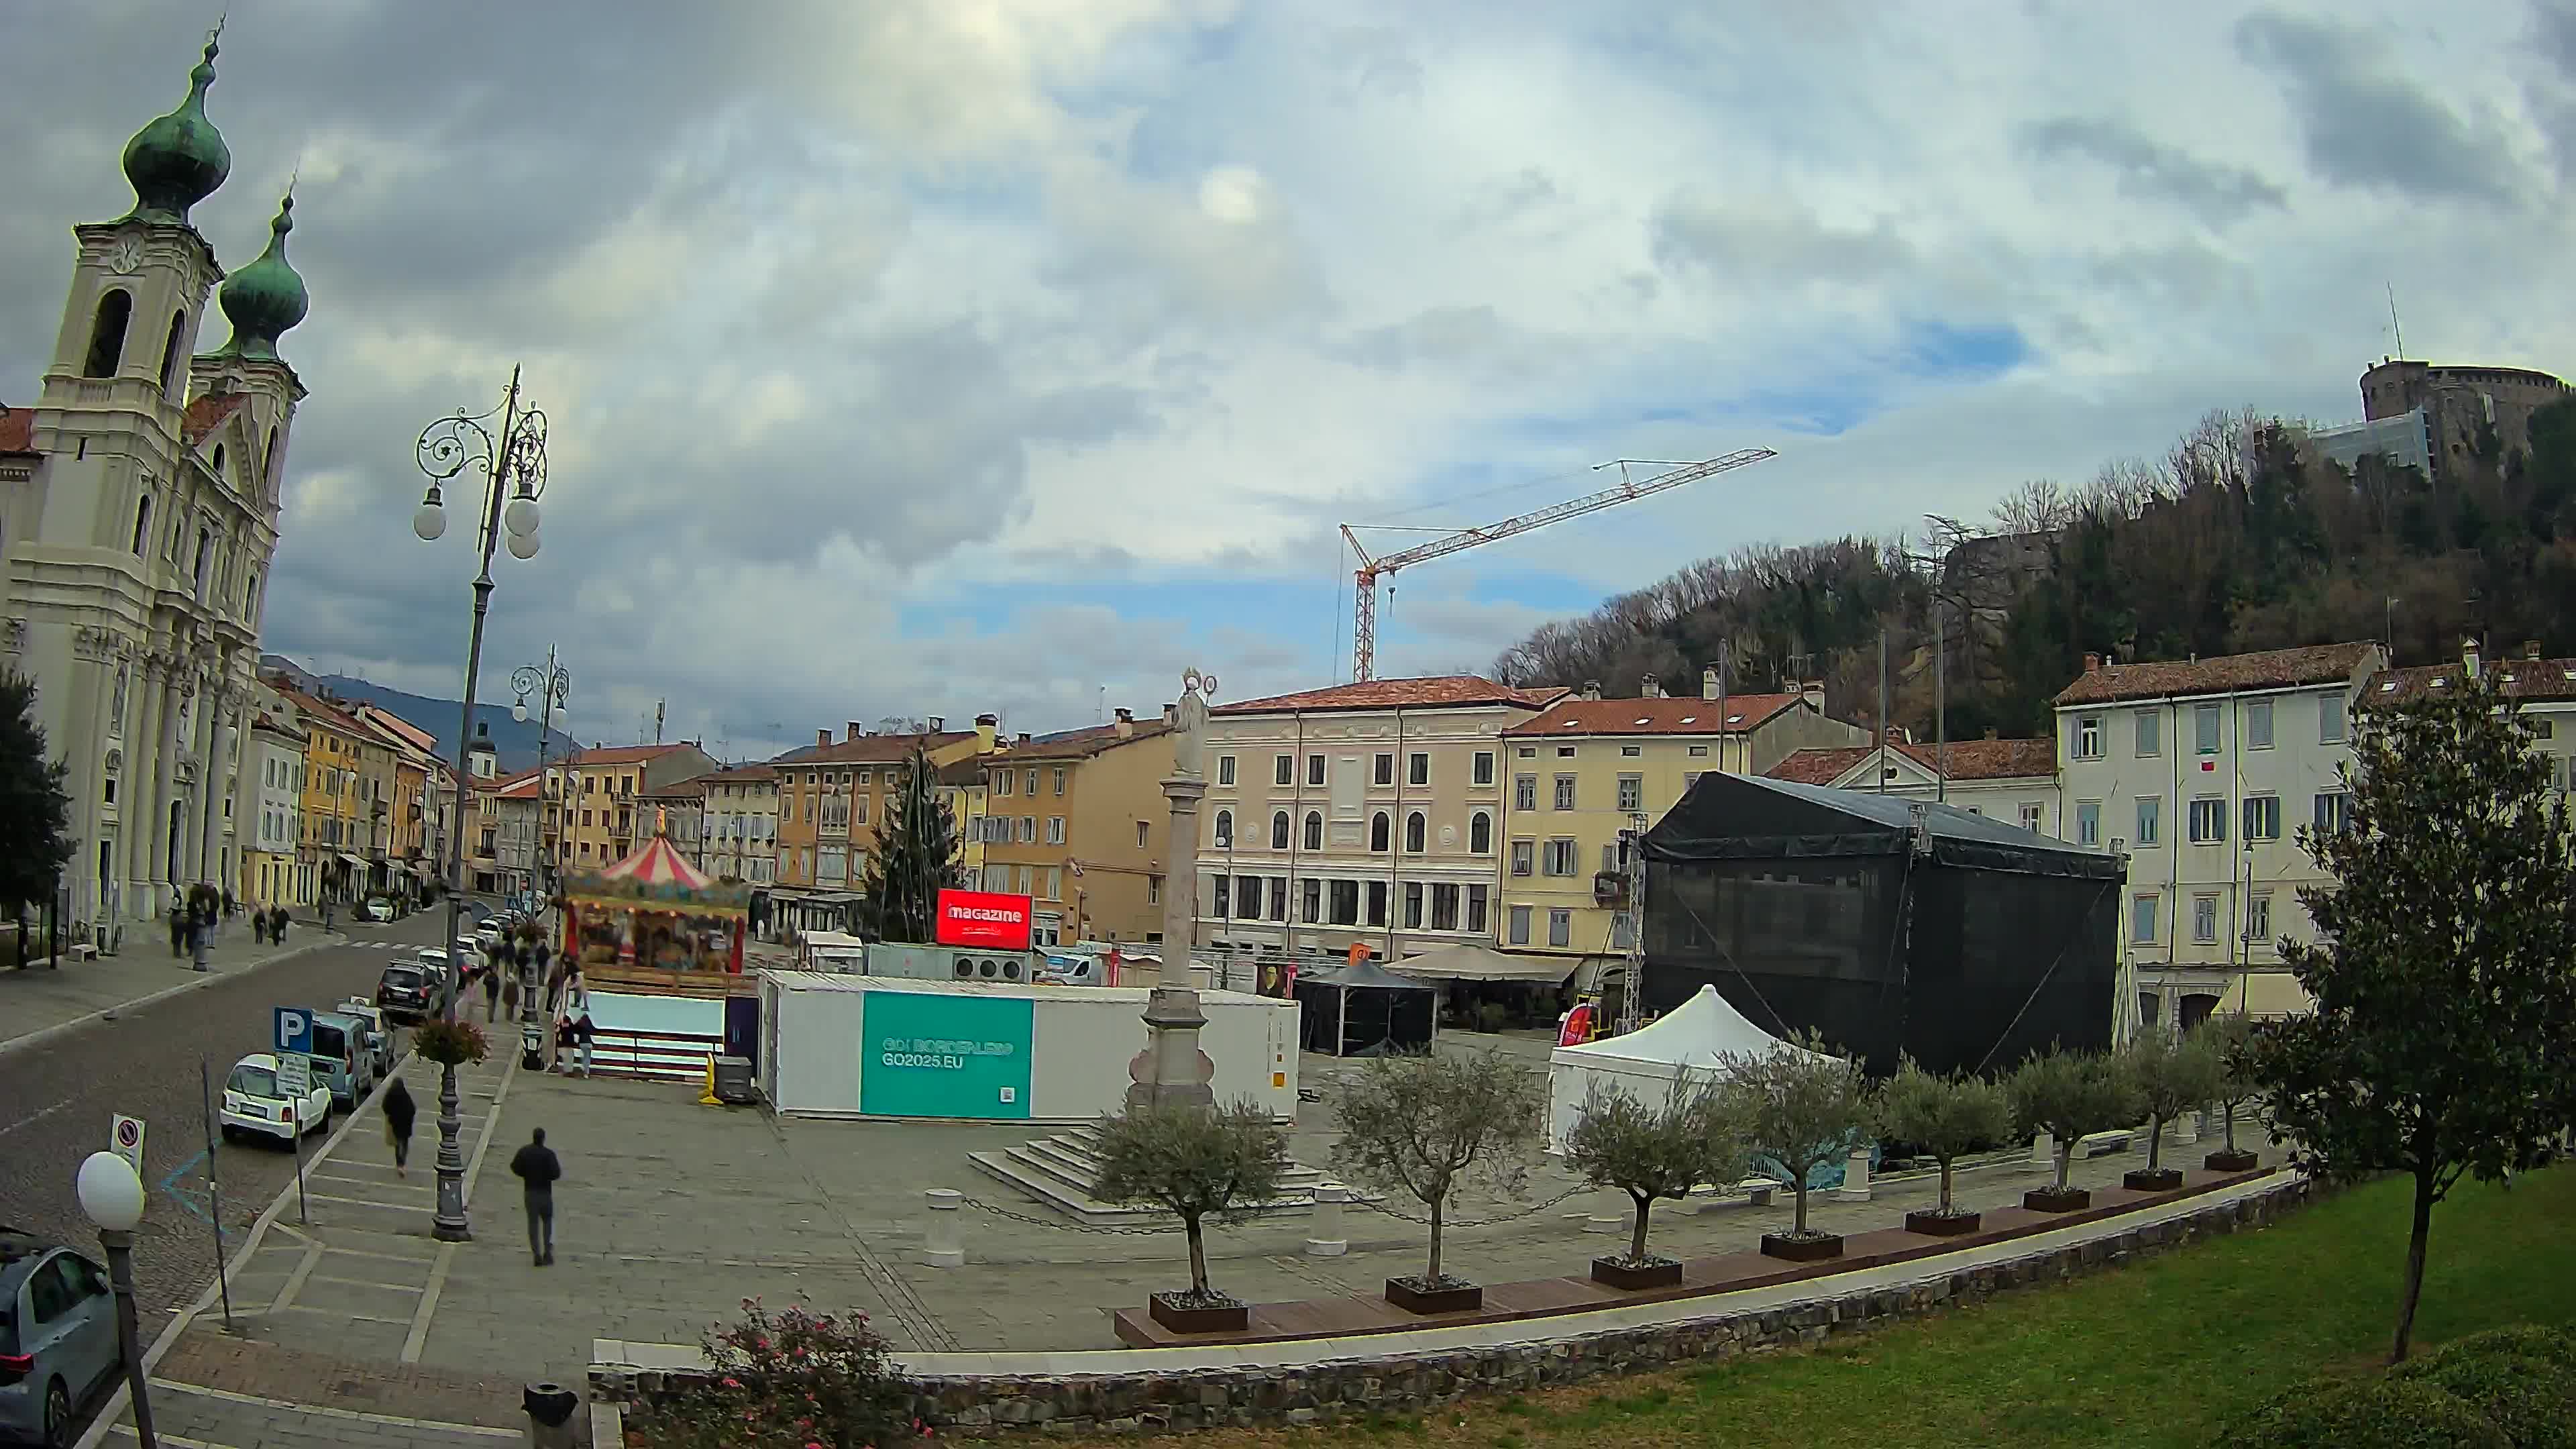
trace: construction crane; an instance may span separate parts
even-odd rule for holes
[[[1355,572],[1354,679],[1363,682],[1373,677],[1376,588],[1379,578],[1411,565],[1524,533],[1553,523],[1658,493],[1777,456],[1775,449],[1752,448],[1693,463],[1679,464],[1658,460],[1620,459],[1597,465],[1593,471],[1617,467],[1622,481],[1616,486],[1481,527],[1465,529],[1398,552],[1371,559],[1350,523],[1340,528],[1361,566]],[[1632,481],[1628,470],[1633,466],[1655,466],[1669,470],[1641,481]]]

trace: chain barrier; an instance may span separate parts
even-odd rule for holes
[[[1091,1225],[1038,1217],[1009,1210],[969,1197],[961,1197],[961,1205],[992,1216],[1027,1225],[1055,1230],[1100,1235],[1129,1236],[1150,1236],[1184,1231],[1183,1225],[1129,1226]]]
[[[1497,1224],[1531,1216],[1561,1204],[1573,1197],[1596,1190],[1588,1186],[1576,1186],[1541,1202],[1509,1213],[1478,1219],[1443,1219],[1442,1228],[1470,1228]],[[1429,1215],[1415,1215],[1361,1199],[1355,1195],[1350,1205],[1421,1226],[1429,1226]]]

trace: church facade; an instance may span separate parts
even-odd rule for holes
[[[48,746],[67,763],[73,852],[60,889],[70,920],[106,928],[153,919],[194,883],[239,891],[246,849],[257,848],[257,825],[236,802],[255,793],[257,753],[249,740],[261,619],[282,502],[280,483],[302,385],[277,343],[306,313],[305,286],[285,258],[293,198],[280,203],[264,253],[229,277],[188,213],[225,180],[231,156],[205,109],[218,48],[210,39],[181,106],[137,132],[122,156],[137,202],[123,218],[73,227],[77,248],[61,324],[34,406],[0,411],[0,548],[5,548],[5,614],[0,614],[0,662],[34,679]],[[210,299],[224,312],[231,334],[219,348],[197,351]]]

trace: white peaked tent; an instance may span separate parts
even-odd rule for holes
[[[1651,1024],[1627,1034],[1581,1045],[1555,1047],[1550,1056],[1547,1150],[1557,1153],[1591,1090],[1621,1090],[1649,1108],[1660,1109],[1669,1101],[1676,1080],[1702,1081],[1715,1071],[1722,1055],[1765,1055],[1777,1049],[1797,1050],[1749,1021],[1708,984],[1689,1000]]]

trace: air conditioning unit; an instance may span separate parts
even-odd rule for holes
[[[960,983],[1025,983],[1035,979],[1036,959],[1032,953],[983,951],[939,946],[896,943],[872,943],[866,947],[864,974],[878,977]]]

